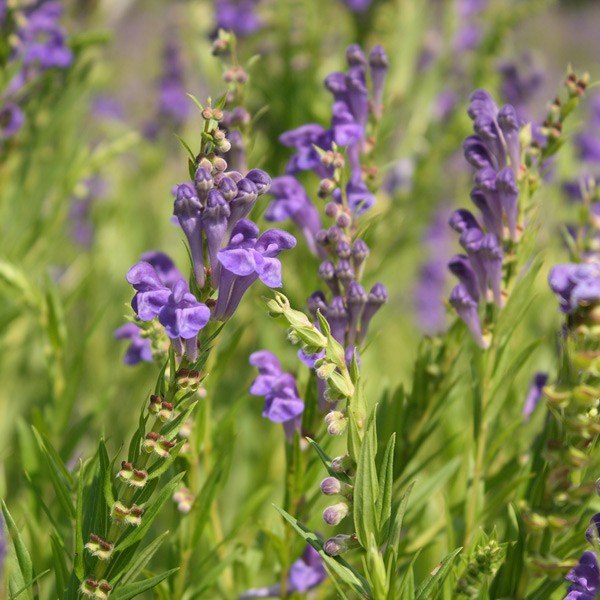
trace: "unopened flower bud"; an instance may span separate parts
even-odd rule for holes
[[[343,411],[332,411],[325,416],[325,422],[328,426],[328,433],[334,436],[338,436],[344,433],[347,427],[348,420]]]
[[[338,215],[340,211],[340,205],[335,202],[328,202],[325,207],[325,215],[330,218],[336,218]]]
[[[215,120],[220,121],[223,119],[224,115],[223,111],[222,111],[218,109],[213,109],[213,111],[212,118]]]
[[[121,465],[121,469],[117,475],[122,481],[127,482],[131,478],[133,471],[133,464],[126,461],[122,461]]]
[[[93,578],[84,580],[80,587],[80,590],[82,594],[92,598],[94,597],[99,586],[99,585]]]
[[[348,535],[339,534],[334,537],[327,540],[324,544],[323,549],[328,556],[337,556],[349,550],[357,548],[360,546],[356,534]]]
[[[231,178],[227,176],[223,175],[218,182],[218,190],[228,203],[232,200],[237,196],[238,192],[238,188],[236,182]]]
[[[350,512],[350,508],[348,504],[344,502],[339,503],[325,509],[323,513],[323,519],[325,523],[331,526],[335,526],[339,524]]]
[[[336,364],[323,360],[323,362],[317,366],[318,360],[315,364],[315,371],[318,378],[324,380],[328,379],[336,368]]]
[[[348,214],[344,212],[343,212],[338,215],[336,220],[336,224],[339,228],[344,229],[348,228],[351,224],[352,220],[352,217]]]
[[[320,182],[317,194],[320,198],[325,198],[329,196],[336,189],[337,185],[334,180],[328,179],[322,179]]]
[[[343,233],[337,225],[333,225],[328,229],[327,233],[329,242],[335,244],[341,239],[343,238]]]
[[[98,585],[98,587],[94,595],[95,600],[107,600],[108,597],[113,588],[106,580],[101,580]]]
[[[347,259],[351,257],[352,251],[350,244],[346,240],[342,239],[337,242],[336,249],[336,254],[339,258],[343,259]]]
[[[340,293],[339,285],[336,276],[335,267],[332,261],[327,260],[320,264],[318,273],[320,278],[325,282],[335,296],[339,295]]]
[[[150,395],[150,403],[148,407],[148,410],[151,414],[156,415],[159,413],[161,407],[162,399],[158,396],[154,395]]]
[[[334,168],[338,169],[342,169],[345,165],[345,161],[343,157],[340,153],[336,153],[334,156],[332,164]]]
[[[184,388],[188,387],[189,383],[189,373],[190,373],[189,369],[183,368],[178,371],[176,375],[176,380],[177,384],[180,388]]]
[[[323,315],[327,308],[327,304],[325,296],[322,291],[319,291],[312,293],[308,300],[307,305],[309,311],[313,317],[315,317],[318,309]]]
[[[212,47],[211,52],[213,56],[218,56],[222,54],[227,51],[228,47],[228,41],[221,38],[217,38],[213,43]]]
[[[160,435],[156,432],[151,431],[147,434],[143,444],[144,449],[147,453],[151,453],[155,449],[157,441],[159,440]]]
[[[271,179],[269,175],[264,171],[260,169],[252,169],[246,174],[246,178],[253,182],[256,185],[258,196],[262,195],[268,192],[270,188],[271,184]]]
[[[224,153],[229,152],[231,149],[231,144],[229,140],[225,139],[224,140],[216,142],[216,145],[219,150]],[[226,165],[223,169],[219,169],[222,171],[226,168]]]
[[[344,495],[348,493],[352,490],[352,486],[340,481],[334,477],[328,477],[321,481],[320,488],[322,493],[326,495]]]
[[[329,241],[327,233],[327,230],[323,229],[322,229],[317,232],[317,233],[315,237],[316,243],[321,246],[325,246],[329,245]]]
[[[248,78],[248,76],[245,70],[242,66],[238,65],[235,69],[235,79],[237,82],[242,84],[246,82]]]
[[[341,259],[338,263],[336,270],[336,275],[337,279],[341,282],[347,292],[350,285],[353,280],[354,280],[355,276],[354,270],[350,263],[347,259]]]
[[[337,457],[332,460],[332,469],[337,473],[344,473],[350,476],[352,476],[355,470],[356,465],[350,456],[347,454],[342,456]]]
[[[90,535],[90,541],[83,547],[87,550],[94,556],[98,557],[99,560],[109,560],[112,554],[113,550],[113,545],[103,540],[98,536],[92,533]]]
[[[208,120],[212,119],[213,117],[213,111],[211,107],[207,107],[202,110],[201,114],[203,119]]]
[[[363,51],[359,44],[353,43],[347,47],[346,52],[346,59],[349,66],[354,67],[362,67],[366,66],[367,62]]]
[[[333,162],[334,158],[334,153],[330,150],[325,152],[320,156],[320,161],[323,166],[331,166]]]
[[[170,449],[176,445],[174,441],[170,441],[163,437],[161,437],[155,444],[153,449],[156,454],[163,458],[168,458],[170,454]]]
[[[173,405],[174,404],[166,402],[162,402],[161,409],[158,416],[162,422],[167,422],[173,420],[174,416]]]
[[[227,164],[226,160],[221,157],[215,157],[213,164],[214,169],[219,172],[222,172],[226,170],[228,165]],[[227,150],[222,149],[225,153]]]
[[[357,239],[354,243],[352,250],[352,262],[355,272],[356,277],[359,281],[361,278],[364,264],[370,253],[369,248],[363,240]]]
[[[208,157],[204,156],[201,156],[198,160],[198,167],[207,170],[210,176],[210,172],[211,173],[213,169],[213,165],[211,161]]]
[[[143,509],[135,505],[133,505],[129,512],[125,517],[125,521],[129,524],[133,526],[137,526],[141,525],[141,517],[144,511]]]

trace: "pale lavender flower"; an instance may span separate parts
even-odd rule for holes
[[[258,0],[216,0],[215,4],[216,12],[216,25],[218,29],[222,29],[233,32],[237,37],[246,37],[260,30],[262,26],[262,21],[256,13],[256,8],[258,4]]]
[[[127,274],[127,280],[134,288],[137,291],[132,300],[131,305],[134,311],[141,320],[148,321],[152,320],[157,317],[161,309],[168,301],[171,291],[160,279],[154,268],[148,262],[140,262],[130,268]]]

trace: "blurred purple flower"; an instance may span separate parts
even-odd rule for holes
[[[533,379],[525,403],[523,407],[522,414],[526,421],[529,420],[530,415],[532,414],[539,401],[543,395],[543,389],[548,380],[548,374],[543,372],[538,372]]]
[[[363,13],[368,9],[371,4],[373,0],[343,0],[346,5],[352,12],[359,13]]]
[[[573,582],[568,589],[568,593],[564,600],[595,600],[598,596],[600,588],[600,574],[597,557],[594,551],[585,551],[579,559],[579,564],[570,571],[565,578],[566,581]]]
[[[568,263],[553,267],[549,275],[549,286],[559,299],[561,311],[568,314],[574,313],[581,307],[587,307],[600,302],[600,265],[593,263],[582,264]]]
[[[472,298],[463,284],[459,283],[452,291],[450,295],[449,302],[466,325],[475,341],[481,348],[486,348],[490,345],[484,339],[482,333],[477,307],[477,301]]]
[[[259,0],[216,0],[216,25],[218,29],[222,29],[233,32],[236,36],[241,37],[249,36],[262,28],[262,21],[255,12]]]
[[[152,362],[152,351],[149,340],[141,336],[141,329],[133,323],[127,323],[117,329],[114,333],[115,340],[129,340],[130,344],[126,352],[123,360],[126,365],[134,365],[142,361]]]
[[[15,102],[7,102],[0,110],[0,141],[5,140],[15,135],[22,126],[25,120],[24,114],[20,107]]]

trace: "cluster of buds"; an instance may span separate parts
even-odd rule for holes
[[[183,487],[176,492],[175,492],[173,496],[173,500],[177,505],[178,511],[184,514],[189,513],[193,505],[195,498],[191,491],[187,487]]]
[[[122,461],[121,465],[121,469],[118,473],[117,476],[120,480],[128,485],[140,488],[142,488],[146,485],[148,478],[148,474],[146,470],[139,470],[134,467],[132,463],[126,461]]]
[[[163,401],[161,397],[155,395],[151,395],[148,410],[149,413],[158,418],[163,422],[168,422],[174,419],[174,408],[172,403]]]
[[[344,174],[344,170],[346,162],[342,154],[338,150],[337,145],[333,141],[331,150],[323,151],[320,155],[320,161],[322,165],[328,169],[332,169],[331,176],[321,179],[317,194],[319,198],[324,199],[332,195],[335,190],[340,188]],[[350,211],[349,221],[346,227],[348,227],[352,219],[352,214]]]
[[[345,410],[335,411],[335,410],[328,413],[325,417],[325,422],[328,427],[328,433],[333,436],[338,436],[343,434],[346,430],[348,422],[348,418]]]
[[[114,548],[113,544],[107,542],[103,540],[98,536],[92,533],[90,535],[90,541],[85,545],[85,549],[86,549],[94,556],[98,557],[99,560],[109,560],[112,554]]]
[[[113,588],[105,579],[98,581],[92,578],[86,578],[80,587],[80,590],[83,595],[96,600],[107,600],[108,597]]]
[[[181,389],[188,389],[192,391],[198,391],[200,384],[205,377],[205,374],[192,369],[183,368],[178,370],[176,377],[177,386]]]
[[[168,440],[163,436],[156,432],[151,431],[147,434],[143,444],[144,450],[148,453],[153,453],[153,452],[162,458],[168,458],[170,454],[170,450],[176,445],[175,442]]]
[[[128,508],[121,501],[116,501],[111,508],[111,520],[115,523],[121,525],[131,525],[136,527],[141,524],[141,517],[143,513],[143,509],[134,504],[132,507]]]
[[[462,575],[457,581],[454,590],[456,594],[472,598],[476,598],[481,587],[480,583],[483,576],[492,576],[497,570],[500,564],[502,557],[502,552],[496,540],[492,538],[487,544],[478,546],[475,552],[472,553]]]
[[[223,80],[228,83],[232,83],[245,84],[248,79],[248,75],[245,69],[240,65],[233,65],[228,67],[225,71],[223,75]]]

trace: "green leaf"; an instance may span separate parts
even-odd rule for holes
[[[425,579],[420,585],[416,592],[415,600],[425,600],[434,597],[434,588],[437,586],[441,587],[442,584],[449,572],[455,559],[461,551],[462,547],[455,550],[444,558],[434,570]]]
[[[66,587],[69,576],[69,570],[66,563],[63,549],[59,540],[51,533],[50,538],[53,560],[56,588],[59,596],[61,598]]]
[[[12,594],[10,594],[8,600],[14,600],[22,594],[26,589],[31,588],[34,583],[39,579],[49,573],[52,569],[47,569],[35,577],[16,592]]]
[[[196,406],[198,401],[194,401],[185,411],[182,411],[176,418],[164,425],[160,432],[160,434],[170,441],[174,439]]]
[[[1,507],[7,529],[13,543],[19,569],[23,583],[32,581],[33,577],[33,567],[30,555],[12,518],[5,504],[4,500],[1,500]],[[28,599],[34,598],[30,589],[27,594]],[[27,589],[32,584],[27,584]]]
[[[192,587],[187,589],[183,596],[182,600],[196,600],[206,593],[225,569],[240,556],[240,549],[237,549],[232,552],[228,553],[227,557],[223,560],[218,562],[213,568],[207,571],[203,569],[200,583]],[[216,552],[212,554],[216,557]]]
[[[370,534],[379,532],[378,510],[376,504],[379,494],[379,487],[375,462],[376,448],[376,437],[374,411],[372,411],[360,451],[354,489],[354,523],[359,543],[366,549],[368,546]]]
[[[389,544],[393,547],[397,549],[400,543],[401,531],[404,516],[406,512],[410,495],[415,484],[414,480],[401,498],[399,506],[396,510],[394,517],[394,522],[389,537]]]
[[[118,452],[113,458],[110,463],[105,473],[104,482],[104,494],[105,500],[109,508],[112,507],[115,502],[113,487],[113,470],[114,464],[118,456]]]
[[[115,551],[121,552],[141,540],[147,532],[163,506],[172,495],[176,487],[186,473],[179,473],[168,482],[160,491],[143,513],[141,525],[135,529],[130,528],[123,538],[117,544]]]
[[[128,566],[127,571],[119,584],[124,586],[134,581],[152,558],[163,542],[169,531],[167,530],[156,538],[145,548],[139,553],[134,561]]]
[[[371,592],[370,587],[367,581],[341,557],[331,557],[326,554],[323,549],[323,541],[314,533],[309,530],[302,524],[282,509],[274,505],[275,509],[288,521],[300,536],[316,550],[318,551],[322,559],[325,563],[338,577],[352,588],[355,592],[364,597],[371,597]]]
[[[386,447],[379,476],[379,493],[376,504],[379,529],[377,540],[379,545],[383,545],[388,539],[391,528],[392,505],[393,479],[393,467],[396,435],[395,432],[390,438]]]
[[[129,600],[148,590],[152,589],[164,580],[179,570],[179,566],[159,575],[139,582],[131,583],[122,587],[119,587],[110,594],[111,600]]]
[[[195,161],[196,157],[195,155],[187,143],[179,136],[175,134],[174,134],[176,138],[177,138],[187,151],[192,161]]]
[[[344,473],[338,473],[332,469],[332,460],[317,442],[308,437],[304,439],[306,439],[316,451],[318,455],[326,469],[329,475],[338,479],[348,484],[353,484],[352,480]]]
[[[76,518],[75,534],[76,544],[76,552],[74,562],[74,571],[80,581],[83,581],[85,576],[84,567],[84,546],[82,524],[83,526],[83,474],[84,470],[82,461],[80,459],[80,466],[78,488],[77,495]]]
[[[416,561],[422,552],[422,548],[419,548],[414,554],[406,571],[401,585],[398,591],[398,597],[402,599],[413,600],[415,599],[414,581],[414,573],[413,569]],[[396,596],[392,599],[395,600]]]
[[[224,92],[217,100],[215,104],[214,108],[218,110],[222,110],[225,106],[229,92]]]
[[[201,112],[205,109],[204,108],[197,98],[191,94],[187,93],[186,95],[192,99],[197,106]]]

